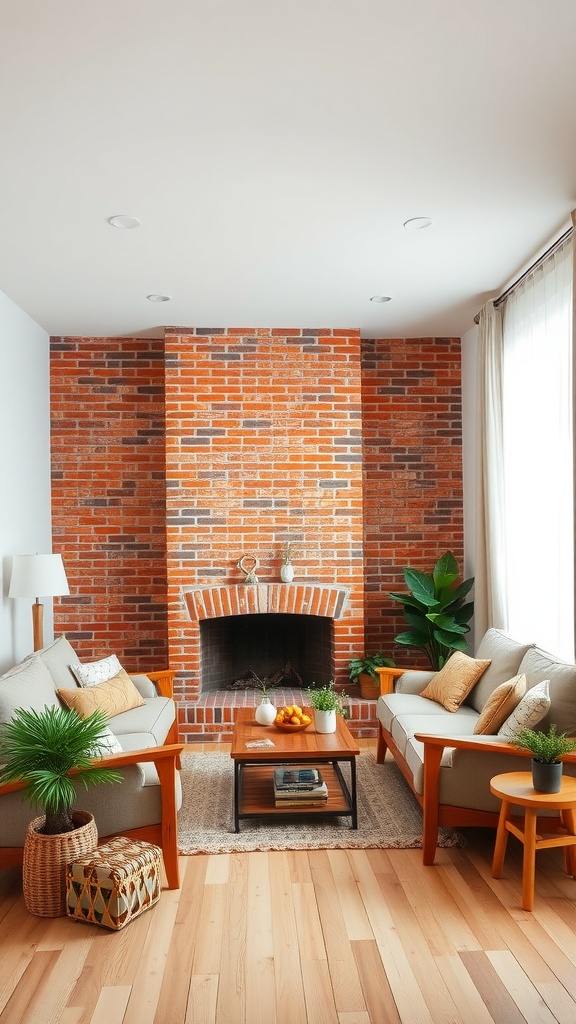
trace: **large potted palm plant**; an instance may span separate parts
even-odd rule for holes
[[[82,856],[96,848],[98,837],[96,824],[91,813],[72,809],[76,794],[73,777],[86,789],[91,785],[120,782],[122,777],[116,770],[93,762],[107,751],[104,735],[107,729],[105,716],[98,711],[83,719],[74,710],[57,707],[46,707],[40,712],[30,709],[16,709],[10,722],[4,725],[0,741],[0,784],[22,783],[22,797],[44,813],[29,823],[24,846],[23,875],[24,898],[27,909],[36,916],[51,917],[61,916],[65,913],[66,865],[76,856]]]
[[[474,577],[457,584],[459,571],[455,556],[449,551],[438,560],[431,573],[425,573],[408,567],[403,570],[409,593],[390,593],[389,597],[403,605],[405,617],[410,628],[395,637],[395,643],[419,649],[425,654],[434,670],[440,670],[454,651],[466,651],[469,647],[464,635],[471,629],[468,624],[473,615],[474,601],[465,603],[465,598],[474,585]]]

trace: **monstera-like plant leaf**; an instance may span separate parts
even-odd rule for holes
[[[473,577],[457,585],[459,571],[455,556],[449,550],[438,561],[430,574],[408,567],[404,569],[404,576],[409,592],[388,594],[392,599],[402,604],[407,624],[410,628],[395,637],[395,643],[423,650],[434,670],[440,669],[454,651],[466,651],[469,647],[464,635],[471,629],[468,624],[474,613],[474,602],[465,603],[465,599],[475,583]]]

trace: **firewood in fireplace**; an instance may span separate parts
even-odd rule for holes
[[[303,688],[303,683],[301,678],[289,661],[284,667],[271,674],[260,678],[252,668],[242,676],[235,679],[224,687],[226,689],[234,690],[247,689],[258,689],[262,690],[282,687]]]

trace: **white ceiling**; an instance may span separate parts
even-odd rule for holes
[[[474,313],[570,224],[570,211],[576,204],[576,2],[569,0],[92,0],[0,0],[0,288],[52,335],[155,334],[162,325],[203,326],[360,327],[363,336],[461,335],[471,327]],[[112,214],[132,214],[142,221],[137,230],[117,231],[106,222]],[[415,216],[430,216],[434,224],[425,231],[407,232],[402,223]],[[169,293],[172,302],[156,306],[145,299],[149,293]],[[368,301],[373,294],[390,294],[392,302],[378,305]]]

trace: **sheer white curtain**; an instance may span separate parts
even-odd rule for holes
[[[572,239],[568,239],[513,291],[503,305],[502,417],[504,497],[504,549],[508,632],[518,640],[531,640],[567,660],[574,659],[574,479],[572,381]]]
[[[479,313],[478,386],[479,445],[477,455],[478,476],[477,482],[475,557],[475,633],[478,641],[489,626],[507,629],[504,486],[502,390],[503,384],[503,346],[501,310],[489,300]]]

